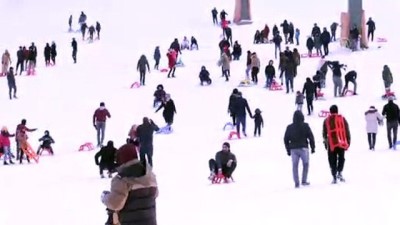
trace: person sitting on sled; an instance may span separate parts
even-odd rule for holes
[[[52,148],[51,145],[55,143],[53,138],[50,135],[48,130],[47,129],[44,133],[44,136],[39,139],[40,143],[41,141],[42,143],[39,147],[36,154],[41,155],[44,149],[47,149],[52,156],[54,153]]]
[[[216,178],[224,178],[225,183],[226,182],[232,177],[232,173],[233,173],[237,165],[237,162],[236,157],[230,150],[230,144],[226,142],[222,144],[222,150],[216,153],[215,159],[210,159],[209,162],[209,166],[211,173],[209,178],[210,180],[214,180]]]

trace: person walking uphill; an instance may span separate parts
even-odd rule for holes
[[[311,184],[307,181],[309,165],[309,153],[308,146],[310,145],[312,154],[315,153],[315,143],[314,136],[311,129],[308,124],[304,122],[304,116],[301,111],[295,111],[293,118],[293,123],[287,126],[284,137],[284,142],[287,153],[292,159],[292,169],[293,177],[295,184],[295,188],[300,188],[300,182],[298,172],[298,164],[300,159],[302,160],[303,168],[301,184],[306,186]]]
[[[93,115],[93,125],[96,129],[97,133],[97,147],[101,147],[103,144],[105,134],[106,122],[107,117],[110,118],[111,118],[111,116],[109,112],[105,107],[105,103],[103,102],[101,102],[99,108],[95,110],[94,114]]]
[[[15,77],[13,69],[13,67],[10,67],[9,72],[7,74],[7,79],[9,91],[9,99],[12,100],[12,97],[16,99],[17,98],[16,93],[17,93],[17,89],[16,84]],[[13,96],[12,94],[13,91]]]
[[[313,111],[313,105],[314,95],[317,100],[317,90],[316,86],[310,78],[306,78],[306,81],[304,85],[302,93],[304,96],[304,94],[306,95],[306,99],[307,105],[308,115],[312,115],[311,114]]]
[[[233,110],[233,114],[236,115],[236,130],[238,138],[240,138],[240,125],[242,125],[242,132],[245,137],[247,136],[246,131],[246,109],[251,118],[252,116],[253,118],[250,108],[246,99],[244,98],[243,97],[241,92],[238,92],[238,95],[234,101]]]
[[[351,138],[350,133],[349,126],[346,119],[342,115],[338,114],[338,108],[336,105],[332,105],[330,108],[331,115],[326,118],[323,123],[323,134],[322,134],[325,146],[328,152],[328,158],[333,179],[332,184],[336,184],[338,179],[343,182],[345,181],[342,174],[345,162],[345,152],[350,146]]]
[[[365,112],[366,128],[369,146],[369,150],[370,150],[374,151],[375,150],[376,136],[376,135],[378,131],[378,125],[383,125],[383,118],[382,116],[374,106],[371,106],[368,111]]]
[[[147,162],[151,165],[149,166],[153,166],[153,159],[152,161],[153,153],[153,136],[154,132],[159,130],[159,128],[153,121],[146,117],[143,118],[143,123],[137,127],[136,132],[137,137],[139,144],[140,160],[144,166],[146,163],[146,155],[147,157]]]
[[[138,61],[137,66],[137,70],[139,71],[140,75],[140,84],[144,86],[145,84],[146,68],[150,74],[150,69],[148,61],[145,55],[142,55]]]
[[[130,225],[134,224],[157,225],[156,212],[156,199],[158,196],[158,187],[156,178],[150,166],[143,165],[138,159],[137,153],[134,145],[130,143],[127,143],[118,150],[116,156],[118,165],[120,165],[117,169],[117,174],[111,181],[111,186],[110,191],[103,191],[101,197],[102,203],[107,207],[108,219],[105,225]]]
[[[388,99],[388,103],[384,106],[382,112],[382,116],[386,117],[387,135],[389,145],[389,149],[391,149],[396,150],[396,146],[398,129],[398,125],[400,122],[400,110],[398,105],[393,102],[394,98],[395,97],[389,97]],[[392,131],[393,133],[393,139],[392,136]]]
[[[171,98],[171,96],[170,94],[166,94],[165,97],[165,99],[156,111],[157,112],[163,108],[164,108],[163,113],[163,115],[164,119],[168,126],[171,126],[173,122],[174,116],[175,113],[176,115],[176,108],[174,102]]]

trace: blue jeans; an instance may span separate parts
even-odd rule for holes
[[[298,168],[299,160],[301,159],[303,167],[302,176],[302,183],[306,183],[307,181],[309,165],[309,153],[307,148],[300,148],[298,149],[291,149],[292,167],[293,179],[296,185],[300,184],[299,183],[299,179]]]
[[[240,133],[240,125],[242,125],[242,131],[245,136],[246,134],[246,116],[238,116],[236,119],[236,130],[239,135]]]
[[[11,160],[12,158],[11,149],[10,151],[10,146],[3,146],[4,156],[4,162],[6,162],[6,160]]]
[[[98,146],[103,144],[105,132],[106,124],[106,122],[96,122],[97,138],[97,144]]]

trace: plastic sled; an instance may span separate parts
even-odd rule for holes
[[[29,69],[27,70],[27,74],[28,76],[32,75],[36,75],[36,73],[35,69]]]
[[[322,57],[316,53],[312,53],[311,56],[307,53],[303,53],[305,54],[301,54],[301,58],[317,58]]]
[[[222,181],[225,181],[222,183],[227,183],[234,182],[234,180],[232,176],[229,178],[228,178],[224,176],[220,177],[217,175],[213,177],[211,181],[212,184],[221,184]]]
[[[229,133],[228,140],[232,140],[235,135],[237,139],[240,139],[240,133],[239,135],[236,131],[232,131]]]
[[[283,90],[282,84],[281,86],[278,82],[277,82],[274,80],[273,80],[270,87],[269,86],[269,90],[274,91]]]
[[[249,80],[244,80],[240,82],[238,86],[241,87],[249,87],[254,86],[254,83]]]
[[[29,159],[33,159],[37,164],[39,161],[39,157],[33,149],[29,143],[28,142],[26,148],[21,148],[22,150],[26,155]]]
[[[379,43],[383,43],[387,42],[387,39],[385,38],[379,38],[378,36],[377,41]]]
[[[320,98],[324,97],[324,93],[320,91],[317,92],[317,97],[319,98],[322,97]]]
[[[130,86],[131,90],[133,88],[139,88],[141,86],[139,82],[135,82],[131,84],[133,85]]]
[[[224,131],[228,129],[232,130],[233,128],[234,130],[234,126],[233,123],[229,122],[225,124],[223,128]]]
[[[95,148],[93,144],[89,142],[87,142],[81,145],[80,146],[78,151],[86,151],[84,150],[89,151],[94,150]]]
[[[166,126],[159,129],[156,133],[159,134],[171,134],[173,131],[172,127],[170,125],[166,125]]]
[[[162,68],[160,71],[160,72],[165,73],[169,71],[167,68]]]
[[[346,96],[353,96],[354,94],[355,93],[351,90],[347,90],[345,91],[343,96],[345,97]]]
[[[49,148],[41,148],[39,151],[39,156],[42,156],[43,152],[47,152],[47,155],[51,155],[52,156],[53,155],[50,150]]]
[[[324,118],[328,117],[330,115],[330,111],[326,110],[321,110],[318,115],[319,117]]]

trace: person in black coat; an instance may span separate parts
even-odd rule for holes
[[[169,49],[171,49],[175,50],[177,54],[180,53],[178,54],[182,54],[181,49],[179,42],[177,38],[175,38],[173,42],[171,44]]]
[[[191,49],[192,50],[197,49],[195,50],[199,50],[199,48],[197,40],[193,35],[191,38],[190,50]]]
[[[308,114],[310,116],[313,111],[313,104],[314,96],[317,100],[317,89],[315,85],[311,79],[310,78],[306,78],[306,81],[303,87],[302,94],[306,96],[306,98]]]
[[[237,88],[236,88],[234,89],[233,89],[232,93],[229,98],[228,111],[228,112],[232,118],[232,122],[235,127],[236,125],[236,115],[234,111],[234,107],[236,99],[239,97],[239,92]]]
[[[108,141],[107,145],[101,148],[100,151],[95,154],[95,162],[99,167],[100,174],[101,178],[104,178],[103,172],[106,168],[108,171],[108,175],[110,179],[116,167],[117,166],[115,162],[116,160],[116,154],[117,150],[114,146],[114,145],[113,141]],[[100,157],[100,162],[99,160]]]
[[[17,52],[17,58],[16,71],[15,70],[16,74],[20,65],[20,74],[21,76],[23,69],[24,71],[24,54],[22,46],[19,46],[19,50]]]
[[[214,7],[212,11],[211,10],[213,22],[214,25],[218,25],[218,12],[216,8]]]
[[[240,57],[242,53],[242,49],[240,43],[239,45],[238,41],[235,41],[233,46],[233,50],[232,54],[233,56],[233,60],[240,60]]]
[[[46,43],[46,45],[44,49],[44,53],[45,63],[46,66],[50,66],[51,52],[51,48],[49,44],[50,43]]]
[[[228,40],[224,38],[219,42],[219,46],[221,54],[223,53],[225,48],[228,48],[229,49],[231,45],[230,44]]]
[[[210,175],[208,179],[213,180],[217,177],[218,178],[224,178],[226,183],[230,177],[231,179],[233,173],[236,168],[237,164],[237,160],[235,155],[230,151],[230,145],[228,142],[224,142],[222,146],[222,150],[217,152],[215,158],[216,159],[210,159],[209,162]]]
[[[159,63],[161,58],[161,54],[160,51],[159,46],[156,46],[153,56],[153,57],[155,61],[154,69],[158,70],[159,68]]]
[[[200,82],[200,83],[203,87],[203,82],[205,82],[210,85],[212,82],[211,77],[210,79],[210,74],[204,65],[203,67],[202,65],[201,70],[199,74]]]
[[[9,91],[9,95],[10,101],[12,98],[12,90],[13,92],[13,97],[16,98],[17,98],[16,94],[17,90],[15,78],[14,73],[13,67],[11,67],[10,66],[9,71],[7,74],[7,78]]]
[[[94,40],[95,27],[93,25],[89,27],[89,40],[92,41]]]
[[[308,54],[310,58],[312,55],[312,51],[314,47],[314,41],[312,37],[310,35],[307,39],[306,44],[308,50]]]
[[[72,57],[74,61],[75,64],[77,61],[77,55],[78,45],[75,39],[76,38],[73,38],[71,44],[73,50],[72,51]]]
[[[354,95],[357,95],[356,91],[357,89],[357,81],[356,83],[357,76],[357,72],[353,70],[351,71],[349,71],[345,76],[345,83],[342,94],[344,96],[346,93],[348,89],[348,85],[350,81],[352,83],[354,87],[353,92]]]
[[[235,100],[233,106],[233,111],[236,116],[236,129],[237,135],[240,139],[240,125],[242,125],[242,132],[245,137],[247,136],[246,131],[246,110],[251,118],[252,117],[252,113],[248,104],[247,100],[244,98],[243,97],[241,92],[238,92],[238,96]]]
[[[48,130],[47,129],[44,133],[44,136],[43,136],[38,140],[43,143],[39,146],[39,147],[37,151],[37,155],[41,155],[43,150],[46,149],[47,149],[52,156],[54,153],[53,149],[51,145],[55,143],[54,139],[50,136],[50,134]]]
[[[282,28],[285,40],[285,43],[287,46],[288,42],[289,26],[289,23],[286,21],[288,20],[284,20],[282,24],[280,25]]]
[[[54,41],[53,41],[51,45],[51,59],[54,66],[56,63],[56,58],[57,54],[56,45]]]
[[[276,73],[275,69],[273,65],[273,60],[270,60],[268,64],[265,69],[266,81],[266,86],[267,88],[271,87],[273,81],[275,77],[275,73]]]
[[[143,118],[143,123],[137,127],[136,131],[137,133],[137,139],[139,143],[139,147],[140,159],[143,165],[146,165],[146,155],[147,157],[147,162],[152,166],[153,166],[153,162],[152,158],[153,154],[153,136],[154,132],[159,130],[159,127],[150,119],[146,117]]]
[[[256,138],[256,135],[261,136],[261,128],[264,127],[264,123],[263,118],[261,114],[261,110],[257,108],[255,111],[255,113],[253,117],[251,118],[253,118],[255,123],[254,135]]]
[[[315,23],[311,33],[311,35],[314,39],[317,35],[321,35],[321,30],[319,26]]]
[[[88,28],[87,24],[85,22],[81,24],[81,30],[82,36],[82,40],[85,40],[86,29]]]
[[[164,101],[166,94],[166,93],[162,84],[158,84],[160,85],[157,85],[157,88],[153,95],[154,96],[153,107],[156,107],[158,103],[162,103]]]
[[[387,137],[389,145],[389,149],[397,150],[396,149],[397,138],[398,130],[398,126],[400,122],[400,110],[398,105],[393,102],[394,101],[394,97],[390,96],[388,99],[388,103],[384,106],[382,112],[382,116],[386,117],[387,135]],[[393,137],[392,135],[393,132]]]
[[[139,70],[140,76],[140,84],[144,86],[145,84],[146,68],[150,74],[150,69],[148,61],[145,55],[141,55],[140,59],[138,60],[137,67],[138,72]]]
[[[331,36],[329,32],[328,32],[326,28],[323,28],[323,31],[320,37],[321,42],[323,46],[324,52],[324,54],[325,56],[329,54],[329,44],[331,40]]]
[[[166,123],[170,126],[172,125],[174,117],[174,114],[176,114],[176,108],[174,102],[171,98],[170,94],[166,94],[165,99],[160,106],[156,111],[157,112],[163,108],[164,108],[163,112],[163,116]]]
[[[374,32],[376,28],[375,26],[375,22],[373,21],[371,17],[370,17],[367,23],[366,24],[368,27],[368,32],[367,36],[368,40],[369,40],[371,36],[371,41],[374,41]]]
[[[298,172],[298,168],[299,160],[302,159],[303,168],[301,184],[305,186],[310,184],[307,180],[308,175],[309,161],[309,153],[308,147],[311,146],[311,154],[315,153],[315,142],[313,133],[309,125],[304,122],[304,117],[301,111],[295,110],[293,117],[293,123],[287,126],[284,136],[284,142],[287,153],[292,159],[292,165],[293,179],[295,184],[295,188],[299,188],[300,184]]]
[[[226,40],[231,44],[229,45],[233,45],[232,36],[232,29],[230,27],[226,27],[224,30],[225,36],[226,34]]]
[[[226,16],[229,15],[224,11],[226,10],[222,10],[220,13],[220,19],[221,21],[226,20]]]
[[[97,39],[100,40],[100,33],[101,29],[101,25],[97,20],[96,25]]]
[[[316,70],[316,74],[312,77],[312,79],[317,90],[317,91],[321,89],[321,82],[322,76],[322,72],[318,70],[317,72]]]

